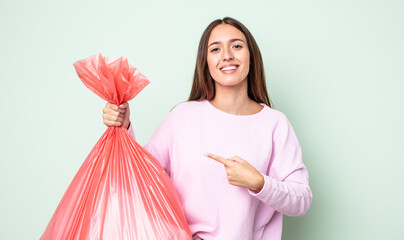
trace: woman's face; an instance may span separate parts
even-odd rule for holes
[[[209,71],[216,84],[228,87],[239,85],[245,81],[247,81],[247,77],[249,72],[250,58],[250,54],[245,36],[241,31],[229,24],[220,24],[213,29],[208,40],[208,45],[207,60]]]

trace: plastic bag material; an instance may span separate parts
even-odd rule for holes
[[[136,142],[124,127],[109,127],[96,144],[80,168],[66,191],[41,238],[43,240],[53,239],[57,240],[78,239],[104,239],[109,240],[128,239],[154,240],[192,239],[184,214],[180,206],[176,191],[170,179],[156,159]],[[118,105],[134,98],[149,82],[137,69],[129,65],[127,59],[123,57],[116,59],[104,57],[100,54],[78,61],[73,64],[79,77],[89,89],[105,100]]]

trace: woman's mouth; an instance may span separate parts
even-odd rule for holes
[[[220,68],[220,70],[221,72],[226,74],[230,74],[236,71],[239,66],[240,65],[227,65]]]

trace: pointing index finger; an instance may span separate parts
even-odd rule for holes
[[[204,155],[216,161],[225,165],[227,165],[227,164],[229,160],[223,158],[219,156],[209,153],[205,153]]]

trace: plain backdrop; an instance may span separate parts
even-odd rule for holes
[[[135,1],[88,1],[0,0],[0,239],[39,239],[75,173],[106,128],[102,122],[102,112],[105,102],[85,87],[78,78],[72,65],[75,61],[97,53],[112,57],[126,56],[151,82],[130,104],[132,120],[138,140],[144,146],[158,125],[175,105],[186,100],[190,91],[198,43],[202,32],[211,21],[228,16],[234,17],[246,25],[255,37],[263,56],[269,93],[274,103],[274,108],[286,114],[292,124],[301,144],[304,160],[309,170],[310,182],[314,197],[311,208],[305,216],[294,218],[284,217],[284,239],[324,240],[357,239],[404,239],[404,143],[403,139],[404,129],[404,59],[404,1],[345,0],[225,1]]]

